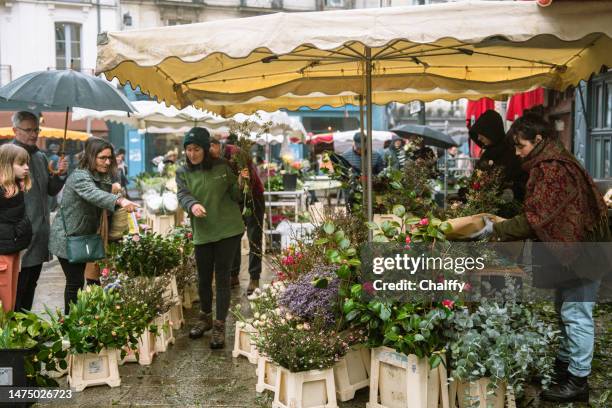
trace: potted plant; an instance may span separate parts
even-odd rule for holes
[[[82,391],[86,386],[106,384],[112,387],[121,385],[118,370],[118,353],[123,358],[127,353],[125,346],[135,350],[138,344],[138,339],[149,326],[151,311],[145,303],[124,301],[113,286],[89,286],[84,290],[79,292],[76,303],[71,305],[69,315],[63,316],[60,312],[54,313],[48,312],[55,331],[70,343],[69,349],[72,355],[69,367],[68,383],[78,391]]]
[[[452,376],[458,384],[453,386],[452,399],[456,395],[461,408],[469,406],[504,406],[505,389],[512,390],[518,399],[523,393],[525,384],[538,376],[544,388],[550,384],[554,360],[551,350],[551,345],[555,340],[557,332],[549,325],[542,321],[524,305],[513,302],[499,304],[489,301],[480,303],[473,311],[466,309],[456,312],[453,321],[453,340],[450,347],[453,357],[451,362]]]
[[[453,315],[454,302],[448,299],[439,304],[422,304],[408,303],[374,297],[371,284],[357,284],[351,286],[350,295],[344,302],[343,309],[347,321],[356,329],[362,329],[366,331],[368,347],[372,348],[372,367],[370,375],[370,401],[368,406],[372,408],[389,407],[398,402],[407,406],[417,407],[432,401],[443,400],[448,397],[445,392],[446,370],[442,368],[445,362],[446,349],[449,339],[449,324]]]
[[[0,384],[16,387],[48,386],[57,386],[57,382],[48,376],[48,373],[57,370],[67,369],[66,357],[67,353],[62,346],[62,340],[52,328],[50,324],[32,312],[23,313],[10,311],[6,312],[0,307],[0,359],[2,367],[0,371]]]

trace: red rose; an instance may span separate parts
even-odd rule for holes
[[[446,299],[441,302],[442,306],[450,310],[454,307],[454,301],[447,299]]]
[[[472,189],[475,190],[480,190],[481,188],[481,184],[478,182],[474,182],[472,185]]]

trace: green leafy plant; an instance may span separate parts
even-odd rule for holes
[[[138,339],[145,330],[151,326],[152,315],[154,311],[145,303],[126,302],[120,295],[119,291],[94,285],[78,292],[77,302],[71,305],[69,315],[63,316],[60,312],[48,314],[57,333],[70,343],[70,350],[72,354],[91,353],[98,353],[103,349],[120,349],[122,359],[126,353],[125,346],[137,351]],[[155,326],[150,328],[155,331]]]
[[[367,223],[368,228],[375,231],[374,242],[396,242],[408,245],[413,242],[417,243],[426,242],[430,242],[435,244],[436,241],[446,241],[446,233],[450,231],[452,227],[449,223],[438,218],[431,216],[421,218],[412,216],[403,205],[395,205],[391,211],[399,221],[395,220],[386,220],[379,224],[372,222]]]
[[[489,376],[493,385],[505,381],[513,388],[517,397],[521,395],[525,384],[536,377],[540,377],[543,388],[550,384],[554,360],[551,345],[555,340],[557,333],[551,326],[545,323],[535,314],[523,305],[512,302],[503,305],[485,300],[472,312],[466,309],[455,313],[453,321],[453,340],[450,346],[452,353],[452,375],[456,380],[473,381]]]
[[[135,276],[154,277],[163,275],[179,265],[181,261],[181,253],[177,250],[176,243],[172,238],[167,238],[161,235],[153,233],[145,233],[140,235],[126,235],[121,242],[110,245],[108,256],[109,260],[109,266],[113,269],[130,276]]]
[[[66,370],[67,366],[65,359],[67,352],[62,346],[62,340],[52,328],[49,322],[42,319],[34,313],[29,312],[25,313],[9,311],[5,312],[0,306],[0,349],[29,349],[32,353],[25,356],[24,364],[27,377],[37,385],[43,387],[58,386],[57,382],[44,372],[54,371],[58,368]]]
[[[180,294],[187,285],[197,282],[194,248],[193,237],[191,227],[187,226],[177,226],[172,230],[168,236],[172,241],[174,248],[180,255],[180,259],[178,265],[174,268],[173,272],[176,278],[177,286]]]
[[[368,347],[386,346],[406,355],[413,354],[421,358],[428,358],[432,369],[443,362],[442,358],[445,353],[450,339],[449,324],[453,315],[454,301],[447,300],[439,305],[432,305],[409,303],[403,303],[379,299],[372,296],[373,289],[370,283],[360,284],[352,284],[350,291],[350,297],[346,298],[343,305],[343,311],[348,324],[354,329],[362,329],[366,332]]]

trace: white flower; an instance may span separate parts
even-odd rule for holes
[[[254,314],[254,318],[257,319],[261,318],[260,317],[260,313],[259,312],[255,312]]]
[[[263,286],[263,290],[268,290],[266,289],[270,288],[270,284],[264,284]]]
[[[248,300],[252,300],[256,299],[256,296],[252,294],[248,296],[247,297]]]
[[[264,321],[267,319],[267,315],[265,313],[261,315],[260,318],[263,322]]]
[[[236,310],[241,310],[242,306],[241,304],[236,304],[235,307]]]
[[[277,316],[280,316],[281,314],[281,310],[280,308],[276,308],[274,312]]]
[[[238,329],[239,328],[244,328],[245,326],[246,325],[242,322],[241,321],[237,322]]]
[[[261,292],[262,291],[258,288],[256,288],[253,293],[256,295],[259,295]]]
[[[254,302],[250,302],[250,308],[253,309],[257,306],[255,304]]]
[[[287,320],[291,320],[293,319],[293,315],[289,312],[287,312],[285,316]]]
[[[304,330],[309,330],[310,328],[310,327],[309,323],[305,322],[303,325]]]
[[[296,328],[298,329],[296,330],[300,330],[300,331],[304,329],[304,326],[302,324],[298,324]]]

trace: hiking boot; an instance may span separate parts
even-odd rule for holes
[[[588,376],[584,377],[578,377],[573,375],[569,372],[567,372],[567,376],[561,383],[554,385],[548,390],[544,391],[542,394],[542,399],[546,401],[566,403],[573,402],[589,402],[589,393]]]
[[[224,347],[225,343],[225,321],[219,320],[215,320],[213,323],[213,327],[210,344],[210,349],[220,349]]]
[[[212,319],[212,313],[208,313],[200,312],[199,321],[190,329],[189,336],[192,340],[193,339],[201,338],[205,332],[210,330],[213,326]]]
[[[259,288],[259,280],[251,279],[250,279],[248,287],[246,293],[248,294],[246,295],[250,295],[256,290],[254,289]]]
[[[237,275],[233,276],[231,276],[230,286],[232,289],[238,287],[239,287],[240,283],[239,276]]]
[[[553,384],[560,384],[567,380],[569,363],[556,358],[554,364],[554,371],[552,376],[552,380]]]

